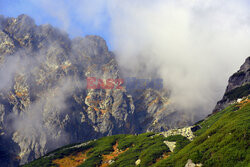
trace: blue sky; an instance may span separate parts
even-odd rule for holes
[[[65,20],[61,19],[58,19],[58,17],[53,15],[45,6],[39,4],[43,1],[27,0],[0,0],[0,14],[5,16],[12,17],[16,17],[21,14],[26,14],[32,17],[38,25],[43,24],[49,23],[55,27],[65,30],[72,39],[77,36],[94,35],[98,35],[104,38],[108,44],[109,48],[112,48],[110,41],[110,34],[109,30],[110,23],[110,19],[108,14],[103,6],[99,9],[98,18],[98,24],[95,23],[96,16],[93,16],[93,21],[92,19],[79,17],[78,13],[81,11],[74,11],[74,6],[79,1],[76,1],[69,5],[67,0],[55,1],[54,5],[55,7],[53,10],[56,12],[59,9],[63,9],[67,16],[70,21],[65,28]],[[86,3],[87,1],[83,0],[82,3]],[[59,2],[61,2],[58,7],[56,7]]]

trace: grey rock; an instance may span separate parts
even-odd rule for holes
[[[201,167],[202,166],[201,162],[200,164],[197,164],[193,163],[191,159],[188,159],[187,163],[186,163],[185,167]]]
[[[217,103],[213,111],[213,113],[215,113],[225,108],[230,104],[234,102],[239,98],[242,98],[246,93],[246,95],[250,93],[250,85],[249,87],[250,81],[250,57],[248,57],[238,71],[235,73],[229,78],[228,85],[222,99]],[[231,95],[233,91],[234,91],[238,88],[242,87],[245,86],[247,90],[245,92],[243,95],[239,94],[238,93],[235,97]]]
[[[169,93],[167,90],[160,91],[149,89],[139,91],[128,91],[125,86],[121,89],[86,89],[86,81],[87,77],[95,77],[99,79],[118,79],[122,77],[115,55],[108,50],[105,40],[97,36],[89,36],[76,38],[71,40],[67,34],[49,25],[43,25],[37,26],[32,18],[25,15],[21,15],[16,18],[7,18],[0,16],[0,106],[0,149],[1,153],[0,162],[6,166],[15,166],[26,163],[42,156],[50,151],[67,144],[81,142],[98,138],[104,136],[125,133],[140,133],[148,131],[161,131],[188,125],[190,123],[188,116],[176,111],[174,106],[170,106]]]

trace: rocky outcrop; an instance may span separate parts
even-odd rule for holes
[[[95,36],[87,36],[84,38],[78,38],[71,41],[67,35],[54,28],[49,25],[36,26],[31,18],[23,14],[17,18],[5,18],[1,17],[0,42],[1,71],[0,75],[3,82],[0,85],[0,117],[1,143],[8,141],[13,141],[4,147],[11,148],[13,142],[18,149],[12,151],[16,158],[15,160],[22,164],[39,157],[51,150],[66,144],[80,142],[98,137],[120,133],[134,133],[133,120],[134,107],[132,97],[127,94],[126,90],[86,89],[86,79],[88,76],[102,78],[119,78],[119,71],[115,60],[113,54],[109,52],[105,42],[102,38]]]
[[[231,103],[235,101],[239,98],[241,98],[250,94],[250,57],[248,57],[238,71],[232,75],[229,79],[227,88],[226,89],[225,93],[222,99],[218,102],[213,111],[213,113],[215,113],[223,109]]]
[[[136,166],[140,165],[141,161],[139,158],[138,160],[136,160],[135,164]]]
[[[138,125],[138,129],[140,133],[154,131],[152,132],[157,132],[166,131],[173,128],[182,127],[192,124],[190,120],[190,116],[188,113],[176,111],[175,106],[171,103],[171,99],[169,97],[170,92],[166,91],[162,91],[151,89],[145,89],[147,90],[140,91],[136,91],[131,93],[133,96],[135,108],[135,116],[137,119],[139,124]]]
[[[167,145],[171,152],[173,152],[176,146],[176,142],[173,142],[165,141],[163,142]]]
[[[244,85],[250,82],[250,57],[248,57],[245,61],[243,65],[240,67],[239,71],[238,71],[232,75],[229,79],[229,81],[228,85],[226,89],[226,92],[229,92],[236,88]]]
[[[202,166],[201,162],[200,164],[197,164],[193,163],[191,159],[189,159],[186,164],[185,167],[201,167]]]
[[[0,163],[6,166],[16,166],[16,164],[23,164],[41,156],[54,149],[67,144],[86,141],[104,136],[123,133],[139,133],[149,131],[162,131],[170,128],[184,126],[190,123],[189,118],[184,114],[180,114],[170,105],[169,92],[150,89],[141,90],[139,94],[136,90],[128,91],[124,85],[122,89],[86,89],[87,81],[87,77],[95,77],[98,79],[119,79],[121,76],[114,54],[108,50],[105,40],[97,36],[89,36],[76,38],[71,40],[65,33],[49,25],[43,25],[37,26],[33,19],[25,15],[21,15],[16,18],[6,18],[0,15],[0,77],[1,81],[0,86],[0,150],[1,154]]]
[[[181,135],[187,138],[191,141],[195,138],[195,136],[192,131],[191,128],[192,130],[193,126],[189,126],[191,127],[186,127],[178,129],[172,129],[164,132],[158,133],[164,135],[166,137],[176,135]]]

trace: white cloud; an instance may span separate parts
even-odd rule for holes
[[[149,73],[157,71],[158,75],[164,79],[166,87],[172,89],[172,99],[182,108],[189,110],[202,106],[201,110],[208,112],[213,108],[216,102],[222,95],[226,86],[228,77],[240,67],[246,57],[250,55],[250,33],[249,20],[250,16],[249,3],[247,0],[157,0],[153,1],[147,0],[108,0],[104,1],[98,0],[86,1],[55,1],[41,0],[36,3],[41,2],[41,7],[45,8],[52,16],[56,17],[65,24],[65,27],[72,25],[71,15],[75,16],[79,22],[79,25],[83,24],[102,31],[109,31],[113,47],[118,57],[121,66],[131,70],[133,75],[138,71],[143,71]],[[102,27],[107,18],[107,16],[110,20],[110,27]],[[79,26],[74,29],[81,31]]]
[[[249,46],[250,38],[250,26],[248,21],[250,16],[248,7],[245,5],[246,1],[229,1],[219,0],[199,1],[195,0],[191,1],[183,0],[179,1],[171,0],[158,0],[145,3],[141,1],[128,1],[121,3],[116,1],[112,1],[109,9],[112,20],[112,36],[114,47],[119,58],[121,65],[126,68],[133,69],[130,71],[138,71],[139,65],[144,63],[151,70],[157,70],[159,75],[164,79],[166,87],[172,89],[172,100],[177,103],[180,108],[191,111],[200,107],[200,111],[212,112],[211,110],[222,95],[225,89],[227,82],[229,76],[238,69],[246,57],[250,55],[250,50]]]

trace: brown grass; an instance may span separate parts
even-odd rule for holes
[[[106,110],[101,109],[100,111],[102,114],[102,115],[106,113],[108,111]]]
[[[250,99],[247,98],[245,99],[240,102],[239,102],[237,106],[241,108],[243,107],[250,102]]]
[[[16,92],[16,96],[20,98],[26,96],[28,96],[28,92],[26,91],[22,92]]]
[[[58,167],[76,167],[84,162],[87,158],[87,153],[91,150],[89,149],[84,152],[80,152],[75,155],[71,155],[63,158],[61,159],[52,160],[54,161],[52,162],[58,165],[60,166]]]
[[[156,162],[160,162],[158,161],[163,160],[169,157],[171,153],[170,152],[168,153],[164,153],[160,158],[156,159]]]
[[[98,107],[93,106],[89,106],[90,109],[93,109],[97,112],[101,112],[101,115],[104,115],[107,111],[107,110],[96,108]]]
[[[157,98],[151,101],[148,105],[149,108],[150,106],[159,102],[159,97],[157,97]]]
[[[111,153],[106,155],[101,155],[103,156],[102,163],[100,166],[101,167],[105,167],[109,166],[109,163],[107,163],[111,160],[112,160],[121,154],[127,151],[129,148],[126,148],[126,149],[122,151],[118,149],[118,142],[115,142],[117,143],[113,146],[113,150],[115,150]]]

